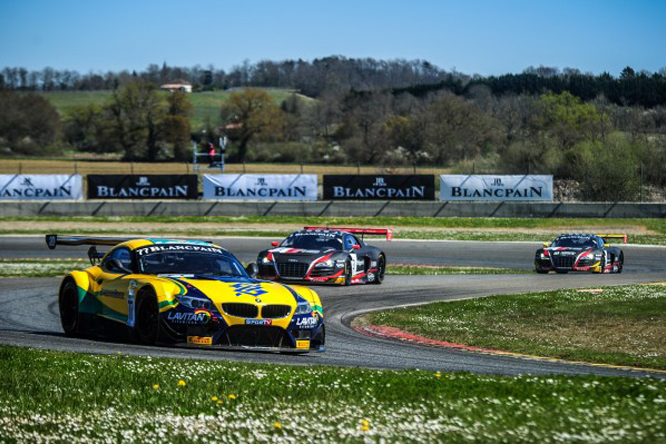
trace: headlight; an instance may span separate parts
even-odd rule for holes
[[[548,256],[543,253],[541,253],[540,256],[541,259],[549,259],[549,256]]]
[[[263,263],[261,264],[270,264],[274,262],[268,258],[268,256],[267,256],[263,258],[262,258],[261,262]]]
[[[312,312],[312,308],[309,302],[305,301],[301,301],[303,302],[298,302],[296,310],[294,314],[295,315],[297,315],[308,314]]]
[[[323,262],[320,262],[315,265],[315,267],[333,267],[334,265],[334,261],[330,259],[327,260]]]
[[[193,297],[189,296],[177,296],[175,298],[178,302],[186,307],[194,309],[201,308],[212,309],[213,305],[211,301],[206,299]]]

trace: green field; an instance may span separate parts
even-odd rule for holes
[[[666,286],[652,285],[637,285],[620,287],[608,287],[591,292],[583,290],[567,290],[515,295],[503,295],[464,301],[435,303],[421,306],[395,309],[370,314],[356,320],[357,324],[385,325],[433,339],[472,346],[577,361],[666,369]]]
[[[265,365],[222,362],[75,354],[0,346],[0,443],[42,442],[71,444],[97,442],[150,443],[272,442],[277,443],[310,442],[335,443],[399,442],[505,443],[606,442],[664,442],[666,438],[666,380],[569,376],[525,376],[511,377],[418,371],[388,371],[338,367]],[[224,356],[224,352],[211,352],[211,356]]]
[[[247,216],[117,217],[43,217],[0,218],[0,234],[43,234],[48,231],[64,234],[123,234],[130,228],[135,235],[208,236],[257,236],[281,238],[304,226],[360,226],[393,228],[395,239],[506,241],[544,242],[552,240],[558,234],[576,232],[605,233],[628,233],[629,244],[666,245],[666,219],[581,219],[547,218],[438,218],[416,217],[323,217],[271,216]],[[382,237],[368,237],[368,239],[379,239]]]
[[[220,123],[220,109],[231,93],[227,91],[206,91],[188,94],[194,109],[191,124],[194,131],[198,131],[203,128],[207,120],[216,128]],[[38,93],[45,97],[55,106],[59,113],[63,116],[74,107],[92,104],[103,106],[112,99],[112,91],[53,91]],[[277,106],[285,99],[295,92],[291,90],[281,89],[266,89],[268,93],[274,101]],[[298,94],[296,94],[308,104],[314,103],[314,99]],[[165,96],[169,92],[159,92]]]

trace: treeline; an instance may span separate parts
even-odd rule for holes
[[[573,68],[529,67],[521,73],[486,77],[461,73],[456,71],[448,72],[424,60],[377,60],[370,58],[351,58],[332,56],[310,61],[298,60],[246,62],[227,71],[209,66],[179,67],[151,64],[143,72],[127,71],[83,74],[70,70],[58,70],[48,67],[38,71],[32,71],[19,67],[6,67],[0,71],[0,89],[36,91],[71,90],[112,90],[138,80],[158,84],[180,81],[186,81],[192,84],[195,91],[247,87],[270,87],[294,89],[308,96],[319,97],[325,94],[351,90],[362,91],[388,89],[420,96],[445,89],[459,95],[466,95],[474,86],[485,85],[495,96],[568,92],[586,102],[602,96],[611,103],[622,106],[640,106],[648,108],[666,104],[666,67],[654,73],[626,68],[616,77],[607,72],[596,76]]]

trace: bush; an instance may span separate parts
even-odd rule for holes
[[[41,155],[52,154],[60,150],[57,144],[60,131],[60,119],[58,113],[48,100],[38,94],[30,93],[19,93],[11,91],[0,91],[0,145],[10,148],[15,153],[31,155]]]

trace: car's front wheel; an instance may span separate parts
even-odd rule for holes
[[[351,261],[347,260],[345,263],[344,274],[344,281],[343,285],[346,286],[350,286],[352,282],[352,270]]]
[[[384,279],[386,266],[386,260],[384,256],[385,255],[380,255],[377,262],[377,270],[375,274],[375,277],[372,283],[378,285],[382,283]]]
[[[68,280],[62,288],[59,297],[59,308],[62,328],[67,336],[77,336],[79,327],[79,318],[78,295],[77,287],[74,281]]]
[[[145,290],[140,293],[137,309],[135,333],[139,343],[146,345],[152,345],[156,343],[159,335],[159,313],[156,296],[152,290]]]
[[[617,262],[617,273],[622,273],[623,269],[624,258],[623,253],[620,256],[619,260]]]

